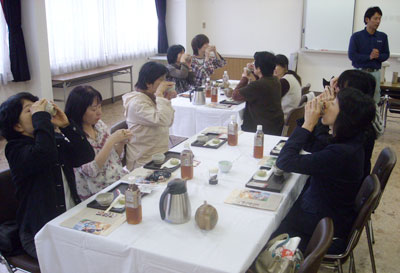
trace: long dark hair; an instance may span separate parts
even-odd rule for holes
[[[339,112],[337,117],[333,126],[333,142],[341,142],[351,138],[363,132],[365,133],[370,125],[375,116],[375,103],[372,98],[366,95],[357,89],[351,88],[344,88],[337,93],[337,98],[339,106]]]
[[[101,104],[102,100],[102,97],[99,91],[98,91],[91,86],[86,85],[84,86],[78,86],[73,89],[70,93],[67,100],[65,107],[65,114],[67,115],[68,119],[73,120],[76,124],[78,126],[82,129],[82,119],[88,107],[92,105],[96,98]]]

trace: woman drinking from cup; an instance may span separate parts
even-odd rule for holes
[[[164,153],[168,151],[169,133],[169,127],[173,124],[174,116],[174,110],[171,104],[170,100],[176,96],[176,92],[174,89],[174,82],[165,81],[168,70],[164,65],[154,62],[148,62],[141,67],[136,85],[136,90],[122,96],[126,120],[129,129],[134,135],[127,145],[127,168],[130,170],[142,166],[151,160],[153,154],[160,153]]]
[[[79,167],[74,169],[78,194],[81,199],[84,200],[118,180],[128,172],[123,169],[121,159],[124,145],[133,136],[129,130],[123,129],[118,130],[110,135],[107,126],[101,119],[102,112],[101,108],[102,96],[97,90],[90,86],[78,86],[73,89],[68,97],[65,108],[65,112],[69,119],[74,121],[84,132],[96,155],[94,160]]]
[[[375,104],[372,98],[353,88],[343,88],[337,95],[336,100],[321,102],[317,98],[307,103],[305,110],[305,120],[302,126],[297,127],[281,151],[276,163],[277,167],[287,172],[294,172],[310,175],[308,184],[272,237],[282,233],[287,233],[291,236],[297,236],[301,237],[300,249],[304,251],[317,224],[324,217],[332,217],[334,224],[334,236],[340,239],[333,242],[329,253],[340,252],[345,245],[345,241],[351,230],[352,224],[356,217],[356,213],[353,209],[355,199],[362,182],[364,171],[364,149],[365,133],[374,117],[375,113]],[[312,133],[320,117],[322,117],[322,123],[331,127],[332,135],[328,145],[310,154],[300,154],[303,147],[313,141]]]
[[[222,57],[217,51],[215,45],[209,45],[209,40],[207,36],[203,34],[198,34],[192,39],[191,44],[193,51],[192,64],[191,62],[192,69],[195,74],[195,86],[202,86],[203,82],[213,74],[216,69],[222,67],[226,65],[226,61]]]

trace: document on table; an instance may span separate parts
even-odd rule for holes
[[[83,208],[80,212],[73,216],[69,218],[60,224],[61,226],[85,232],[97,235],[107,236],[124,222],[126,221],[126,213],[118,213],[110,212],[104,213],[104,211],[90,208]]]
[[[225,201],[225,203],[238,205],[267,210],[275,211],[277,210],[282,199],[282,195],[262,191],[247,189],[236,189],[232,191],[232,192]]]

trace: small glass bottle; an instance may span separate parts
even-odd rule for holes
[[[181,178],[185,180],[189,180],[193,178],[193,153],[190,148],[189,143],[185,143],[184,145],[184,149],[181,154]]]
[[[212,87],[211,82],[209,76],[206,81],[205,90],[205,96],[207,97],[211,97],[211,89]]]
[[[135,184],[130,184],[128,188],[125,192],[126,217],[128,224],[139,224],[142,220],[142,213],[141,198],[141,194],[139,189],[137,185]]]
[[[229,88],[229,76],[227,71],[224,71],[223,78],[223,87],[225,88]]]
[[[236,116],[232,114],[230,123],[228,125],[228,145],[232,146],[236,146],[238,143],[238,125],[236,121]]]
[[[264,142],[264,134],[262,129],[262,125],[257,125],[257,130],[254,137],[254,149],[253,156],[256,158],[263,158]]]
[[[211,92],[211,102],[217,103],[218,101],[218,87],[214,87],[216,86],[212,87]]]

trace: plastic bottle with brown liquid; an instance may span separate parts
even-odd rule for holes
[[[215,87],[215,86],[211,88],[211,102],[217,103],[218,101],[218,87]]]
[[[257,125],[257,130],[254,137],[254,151],[253,156],[256,158],[263,158],[264,142],[264,134],[262,129],[262,125]]]
[[[139,224],[142,220],[142,213],[141,198],[141,194],[139,189],[137,185],[135,184],[131,184],[125,192],[126,217],[128,224]]]
[[[189,180],[193,178],[193,153],[190,148],[189,143],[185,143],[184,145],[184,149],[181,154],[181,178],[185,180]]]
[[[209,98],[211,97],[211,91],[212,85],[210,79],[211,78],[207,78],[205,86],[205,96]]]
[[[238,125],[236,121],[236,116],[232,114],[230,123],[228,125],[228,145],[232,146],[236,146],[238,143]]]

